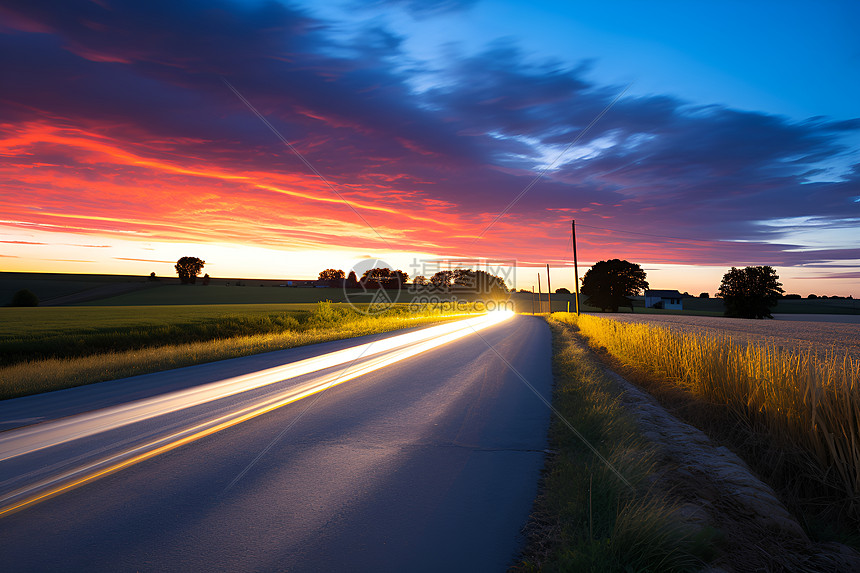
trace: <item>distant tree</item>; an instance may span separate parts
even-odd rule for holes
[[[482,270],[460,269],[455,269],[452,275],[453,285],[453,289],[457,291],[472,294],[487,295],[491,297],[496,298],[508,293],[509,289],[503,279],[497,276]]]
[[[435,273],[430,279],[430,285],[439,289],[447,289],[453,282],[454,276],[454,272],[450,270],[443,270]]]
[[[10,303],[10,306],[17,307],[35,307],[39,305],[39,300],[36,294],[27,289],[22,289],[15,292]]]
[[[391,285],[395,288],[399,288],[406,284],[408,280],[408,274],[398,269],[393,271],[392,272],[392,278],[398,283],[395,285]]]
[[[810,299],[818,299],[819,297],[817,295],[813,294],[809,294],[807,298]]]
[[[705,299],[709,298],[709,293],[707,292],[702,292],[701,294],[700,292],[699,298],[701,298]]]
[[[343,285],[345,274],[343,270],[333,269],[327,269],[320,272],[318,278],[319,281],[324,282],[330,287],[339,287]]]
[[[783,299],[792,300],[798,300],[802,298],[801,295],[797,294],[786,294],[782,296]]]
[[[393,270],[386,267],[370,268],[363,275],[359,282],[367,288],[385,288],[390,289],[399,288],[408,281],[408,275],[400,270]]]
[[[429,282],[427,278],[424,276],[421,275],[417,276],[413,279],[412,284],[416,286],[424,286],[428,284]]]
[[[519,289],[518,293],[533,293],[533,291],[531,290],[526,289],[522,288],[524,289]]]
[[[565,294],[569,295],[571,294],[570,290],[564,287],[561,287],[555,290],[556,295],[557,294]]]
[[[147,280],[150,281],[157,281],[158,279],[155,272],[151,272]]]
[[[198,275],[199,275],[206,262],[196,257],[188,257],[186,256],[179,259],[175,266],[177,273],[182,284],[194,284]]]
[[[205,287],[206,286],[210,284],[210,277],[208,273],[207,273],[203,275],[202,283]]]
[[[638,264],[631,263],[625,260],[614,259],[606,261],[599,261],[587,271],[583,278],[581,293],[588,297],[588,303],[605,311],[617,312],[620,306],[630,304],[629,296],[637,295],[643,289],[649,288],[645,273]]]
[[[350,271],[349,275],[347,277],[345,287],[348,288],[358,288],[359,286],[358,280],[356,275],[354,271]]]
[[[720,285],[719,294],[724,301],[726,316],[745,318],[772,318],[769,309],[777,304],[779,298],[784,291],[774,268],[769,266],[752,266],[739,269],[733,267],[725,274]]]

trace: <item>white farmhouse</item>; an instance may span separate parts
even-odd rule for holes
[[[682,310],[683,306],[682,299],[683,295],[678,290],[645,290],[645,308],[670,309],[677,309]]]

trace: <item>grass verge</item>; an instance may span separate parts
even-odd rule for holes
[[[781,349],[771,346],[738,343],[727,336],[709,336],[674,332],[667,328],[587,316],[572,316],[559,317],[576,324],[592,346],[604,350],[622,367],[627,377],[634,377],[660,399],[674,401],[686,419],[722,441],[730,443],[762,477],[783,494],[785,503],[805,520],[810,534],[817,539],[833,538],[857,546],[856,528],[860,517],[860,362],[845,354]]]
[[[42,338],[56,355],[17,362],[0,367],[0,399],[5,399],[186,366],[322,342],[390,331],[454,318],[459,315],[441,313],[437,308],[426,307],[418,312],[410,312],[403,308],[393,308],[381,314],[370,316],[361,314],[349,307],[322,301],[311,311],[242,316],[230,314],[199,323],[185,322],[152,328],[155,334],[140,326],[103,331],[98,329],[57,334],[47,330]],[[66,348],[67,355],[62,354],[63,344],[56,344],[58,338],[77,342]],[[27,342],[38,348],[39,338]],[[159,334],[171,334],[159,339]]]
[[[528,530],[529,545],[514,571],[697,571],[714,556],[712,531],[696,530],[684,525],[675,516],[678,507],[645,486],[653,470],[654,455],[647,442],[638,435],[635,423],[618,400],[619,390],[577,338],[574,326],[549,318],[553,336],[554,406],[588,442],[596,448],[612,467],[600,460],[585,443],[555,416],[550,429],[550,442],[555,454],[548,458],[542,486]],[[622,481],[613,468],[630,484]]]

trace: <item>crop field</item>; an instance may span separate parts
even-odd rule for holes
[[[818,351],[831,350],[846,352],[852,357],[860,359],[860,316],[852,315],[776,315],[776,320],[753,320],[733,318],[658,314],[608,314],[595,316],[628,323],[640,323],[666,327],[676,332],[718,336],[729,335],[737,341],[772,345],[783,348]]]
[[[800,476],[815,497],[826,491],[837,491],[842,513],[860,520],[860,360],[855,356],[859,324],[794,321],[765,321],[696,317],[663,317],[659,320],[653,318],[577,316],[558,313],[553,317],[576,325],[592,346],[603,349],[625,366],[678,387],[711,404],[720,405],[727,416],[767,443],[779,458],[786,452],[795,452],[802,461],[782,468],[779,480],[791,482]],[[817,488],[808,486],[810,480],[818,483]]]

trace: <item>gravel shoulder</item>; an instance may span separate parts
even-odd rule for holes
[[[860,315],[775,315],[774,320],[755,320],[732,318],[677,315],[595,313],[594,316],[626,322],[644,323],[668,327],[674,330],[711,335],[727,335],[741,342],[772,344],[779,347],[818,350],[834,350],[840,353],[844,352],[856,359],[860,359]]]

